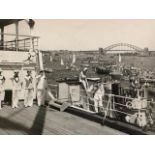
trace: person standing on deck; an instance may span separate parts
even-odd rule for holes
[[[83,71],[80,72],[79,77],[79,82],[83,84],[82,85],[87,93],[88,85],[88,83],[86,73],[87,75],[88,68],[84,68]]]
[[[37,100],[38,106],[44,105],[45,104],[45,100],[47,89],[47,82],[46,78],[45,73],[42,69],[39,74],[36,78],[36,82],[37,94]]]
[[[83,107],[85,110],[89,110],[89,99],[88,95],[89,97],[88,88],[89,88],[86,74],[87,74],[88,68],[85,67],[80,73],[79,76],[79,81],[81,84],[82,86],[82,90],[81,88],[82,92],[81,90],[82,101],[83,99],[82,103],[83,101]]]
[[[34,82],[32,75],[31,76],[31,71],[29,70],[28,69],[27,74],[24,79],[25,79],[25,90],[24,105],[26,107],[32,107],[33,106],[33,102],[34,88],[34,84],[33,80]]]
[[[4,85],[5,81],[5,77],[2,75],[2,71],[0,68],[0,109],[2,109],[2,102],[4,101],[5,93]]]
[[[103,106],[103,97],[105,93],[103,84],[102,83],[98,83],[98,85],[96,87],[94,94],[94,108],[96,113],[100,112],[100,110]]]
[[[11,78],[13,85],[13,91],[12,104],[12,108],[18,108],[18,103],[20,98],[20,94],[22,86],[22,84],[21,80],[19,76],[19,71],[15,71],[14,74],[13,78]]]

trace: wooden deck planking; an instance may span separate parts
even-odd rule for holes
[[[4,129],[8,134],[14,134],[12,135],[21,134],[27,134],[29,130],[29,126],[25,124],[27,124],[27,123],[26,119],[20,115],[19,114],[15,115],[11,117],[10,118],[8,114],[8,117],[1,117],[0,122],[0,127]],[[1,116],[1,112],[0,114]]]
[[[0,129],[0,135],[6,135],[9,134],[5,131],[7,130],[2,129]]]
[[[89,135],[96,134],[94,135],[114,134],[125,134],[123,133],[105,126],[104,127],[99,124],[92,121],[87,120],[75,115],[69,113],[57,111],[48,107],[39,107],[35,105],[33,107],[25,108],[24,109],[23,104],[21,101],[20,108],[16,109],[13,109],[9,106],[4,106],[2,110],[0,112],[0,134],[19,135],[31,134],[32,135],[38,134],[53,135],[76,135],[80,134],[81,135],[85,135],[85,134]]]
[[[51,119],[52,121],[53,122],[57,124],[62,128],[67,130],[68,131],[72,131],[74,135],[75,134],[89,134],[87,135],[92,134],[98,134],[96,135],[101,134],[101,135],[104,134],[122,134],[121,132],[114,130],[113,130],[108,127],[104,126],[104,127],[102,126],[98,123],[84,119],[80,117],[76,116],[73,117],[71,114],[67,113],[62,113],[60,114],[58,113],[56,111],[54,115],[50,113],[47,114],[47,117]],[[59,114],[60,115],[62,116],[60,118]]]
[[[57,115],[55,116],[56,113],[59,113],[60,115],[60,112],[52,110],[52,109],[47,108],[45,109],[46,108],[41,108],[41,109],[46,111],[45,123],[44,124],[44,129],[47,129],[45,130],[52,133],[50,134],[74,134],[74,133],[68,130],[67,130],[59,125],[63,122],[59,122],[53,120],[56,119],[56,117],[61,117]],[[40,121],[40,118],[35,127],[36,129],[40,127],[42,123],[42,121]],[[27,118],[30,119],[33,117],[35,117],[33,113],[29,113],[29,115],[27,115]],[[41,111],[40,110],[40,115],[43,116],[43,112]],[[35,106],[35,109],[39,109],[38,107],[36,108]],[[53,118],[55,119],[51,119],[51,117]],[[44,135],[44,131],[43,129],[43,133]],[[33,106],[32,108],[34,108]],[[52,115],[49,115],[50,114]]]

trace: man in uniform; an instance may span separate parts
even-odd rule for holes
[[[103,84],[99,82],[96,86],[95,88],[94,95],[94,108],[96,113],[100,112],[99,111],[103,106],[103,97],[105,93]]]
[[[18,108],[18,103],[20,98],[20,94],[22,86],[22,83],[20,78],[19,77],[19,71],[15,71],[14,74],[13,78],[11,78],[13,85],[13,91],[12,104],[12,108]]]
[[[47,90],[47,82],[46,78],[45,73],[42,69],[39,74],[36,78],[36,83],[37,81],[36,85],[37,83],[37,98],[38,106],[44,105],[45,101],[46,94]]]
[[[24,106],[27,107],[32,107],[33,103],[34,88],[34,80],[31,74],[31,71],[29,70],[28,69],[27,74],[24,79],[25,79],[25,93]]]
[[[79,76],[79,81],[82,85],[82,88],[80,93],[82,97],[83,96],[82,98],[83,106],[84,109],[89,110],[89,96],[88,98],[89,94],[88,91],[91,91],[87,89],[89,88],[86,73],[87,75],[88,68],[85,67],[80,73]]]
[[[88,87],[88,83],[86,73],[87,75],[88,68],[85,67],[80,73],[79,76],[79,82],[81,82],[86,92],[87,92]]]
[[[0,109],[2,109],[2,102],[4,101],[5,91],[4,87],[5,79],[6,78],[2,75],[2,71],[0,68]]]

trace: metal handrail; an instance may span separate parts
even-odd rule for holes
[[[15,50],[16,49],[16,45],[18,41],[18,49],[19,51],[23,50],[27,50],[31,48],[31,42],[30,38],[28,39],[27,37],[26,39],[18,40],[14,40],[3,42],[3,45],[0,45],[1,48],[3,48],[3,50],[9,49],[10,50]],[[34,40],[36,41],[33,41],[33,48],[38,49],[38,40]],[[39,39],[37,38],[32,38],[35,39]]]
[[[40,38],[39,36],[35,36],[27,35],[18,35],[18,37],[25,37],[29,38],[33,37]],[[10,33],[0,33],[0,35],[9,36],[16,36],[16,34]]]

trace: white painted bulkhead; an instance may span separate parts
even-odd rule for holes
[[[24,99],[24,92],[25,82],[24,77],[26,76],[27,72],[27,70],[31,70],[33,79],[34,79],[34,100],[36,97],[36,90],[35,86],[36,82],[35,80],[36,72],[36,58],[34,57],[31,63],[31,65],[29,62],[25,62],[26,59],[27,61],[28,56],[28,52],[12,51],[6,51],[2,50],[4,51],[0,51],[0,68],[2,71],[2,75],[5,76],[5,82],[4,87],[6,91],[11,90],[12,92],[13,86],[11,79],[13,77],[15,69],[19,71],[19,76],[23,84],[22,87],[21,92],[20,99]]]

